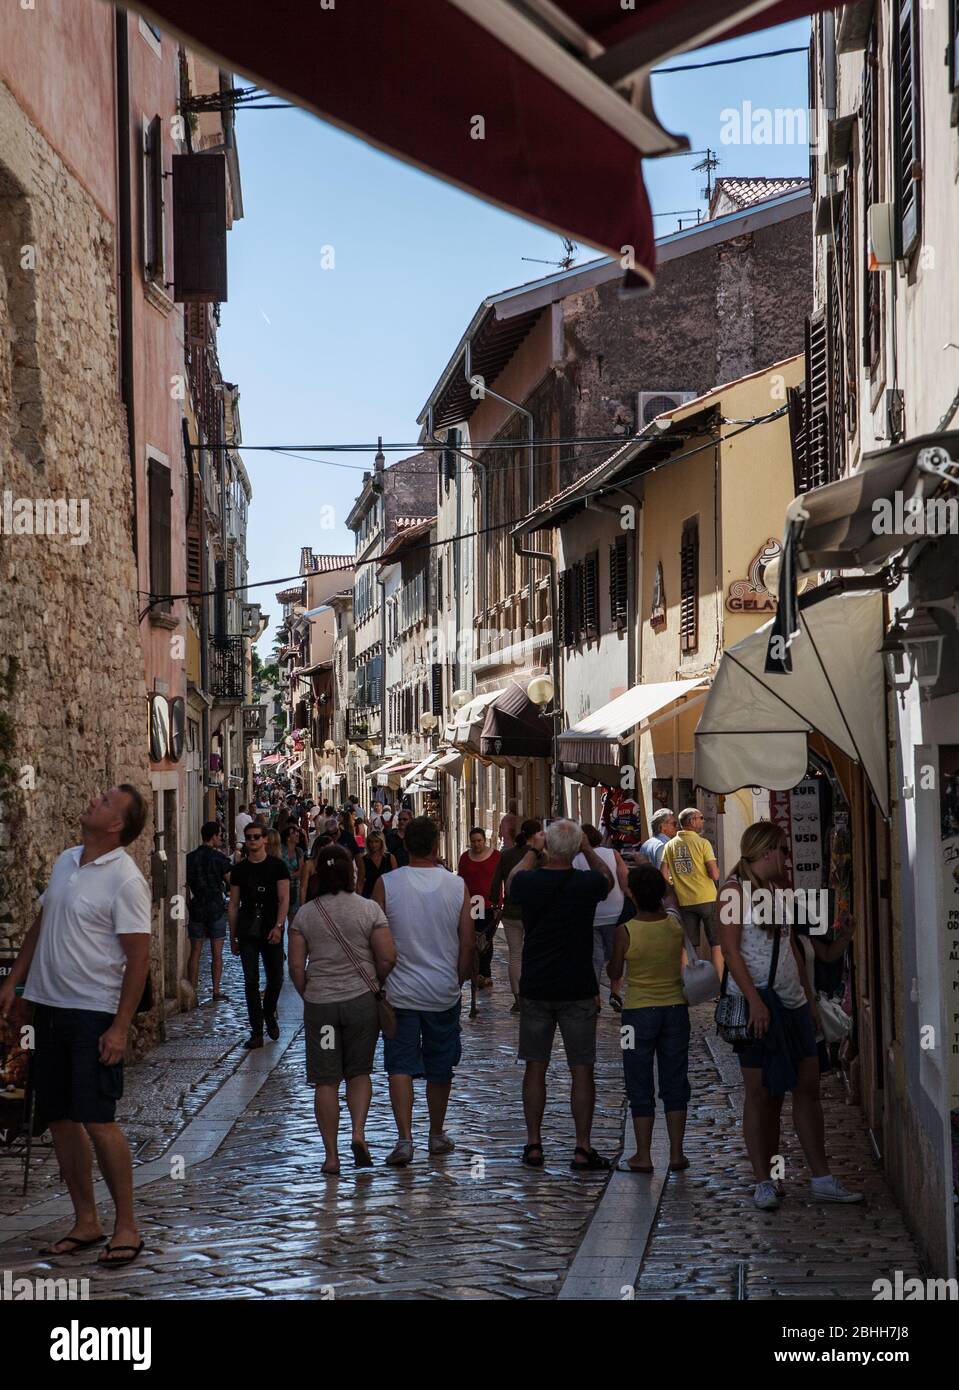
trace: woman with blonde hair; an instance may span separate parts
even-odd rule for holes
[[[829,1170],[824,1143],[824,1123],[820,1095],[814,999],[803,956],[794,938],[784,888],[786,843],[782,831],[770,821],[750,825],[741,836],[741,857],[720,891],[717,904],[720,936],[725,966],[721,993],[744,997],[748,1014],[748,1037],[732,1044],[739,1058],[744,1084],[743,1134],[756,1181],[754,1204],[762,1210],[777,1210],[783,1195],[782,1173],[772,1165],[780,1159],[780,1122],[785,1090],[793,1091],[793,1126],[812,1173],[811,1194],[815,1200],[846,1203],[863,1201],[863,1193],[848,1190]]]
[[[270,830],[267,834],[267,854],[275,858],[282,858],[282,839],[280,833],[276,830]]]

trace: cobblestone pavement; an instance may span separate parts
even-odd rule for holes
[[[495,988],[480,993],[480,1017],[463,1021],[464,1055],[453,1089],[447,1125],[458,1150],[444,1159],[426,1154],[425,1104],[418,1089],[415,1123],[416,1156],[409,1170],[381,1166],[395,1139],[384,1073],[376,1072],[368,1139],[378,1166],[357,1172],[351,1167],[345,1111],[341,1133],[343,1178],[326,1180],[319,1172],[323,1154],[312,1112],[312,1092],[304,1082],[299,1000],[287,982],[281,1004],[281,1024],[298,1034],[212,1159],[187,1167],[183,1179],[164,1178],[138,1190],[138,1211],[147,1249],[130,1269],[112,1272],[93,1267],[97,1251],[66,1261],[41,1261],[31,1252],[64,1229],[63,1220],[0,1246],[0,1263],[16,1273],[90,1275],[92,1297],[131,1298],[311,1297],[490,1298],[555,1297],[605,1183],[605,1175],[570,1172],[571,1147],[567,1072],[558,1037],[544,1135],[548,1164],[541,1170],[526,1169],[517,1161],[522,1144],[521,1069],[515,1062],[517,1015],[510,1015],[503,944],[499,940]],[[226,985],[231,1003],[170,1019],[168,1042],[130,1072],[123,1122],[141,1141],[138,1159],[153,1158],[164,1145],[172,1164],[178,1147],[165,1131],[192,1116],[214,1090],[220,1075],[238,1065],[243,990],[232,960]],[[612,1156],[619,1148],[623,1113],[617,1022],[607,1009],[601,1028],[595,1145]],[[23,1210],[8,1173],[3,1180],[4,1211]],[[47,1194],[56,1164],[49,1160],[28,1201]],[[239,1068],[264,1057],[270,1045]]]
[[[739,1067],[731,1048],[714,1034],[711,1004],[694,1009],[690,1061],[691,1102],[686,1144],[691,1169],[668,1178],[636,1286],[636,1299],[872,1299],[872,1281],[900,1268],[906,1277],[922,1273],[918,1254],[872,1151],[860,1109],[846,1103],[845,1087],[836,1073],[822,1078],[827,1148],[832,1170],[849,1186],[864,1190],[867,1200],[859,1206],[820,1204],[808,1199],[809,1173],[791,1126],[790,1099],[784,1104],[782,1133],[787,1196],[778,1212],[759,1212],[752,1203],[754,1182],[741,1139],[742,1087]]]
[[[36,1248],[69,1228],[69,1214],[0,1244],[0,1266],[18,1274],[89,1276],[91,1298],[555,1298],[605,1187],[605,1175],[571,1173],[567,1070],[557,1037],[544,1135],[547,1163],[543,1170],[524,1169],[517,1160],[522,1145],[521,1068],[515,1062],[517,1016],[510,1015],[503,942],[499,940],[494,990],[481,992],[479,1019],[463,1019],[464,1055],[453,1089],[447,1127],[458,1145],[455,1154],[437,1160],[426,1155],[425,1109],[418,1083],[414,1164],[404,1171],[381,1166],[395,1139],[384,1073],[376,1071],[368,1138],[378,1166],[357,1172],[351,1166],[344,1109],[340,1180],[321,1177],[322,1148],[312,1115],[312,1092],[304,1082],[300,1003],[288,982],[281,1003],[282,1041],[248,1057],[240,1046],[246,1034],[239,965],[229,958],[225,982],[231,1001],[170,1018],[167,1042],[129,1070],[121,1117],[140,1165],[163,1158],[161,1176],[138,1189],[137,1202],[147,1250],[131,1268],[110,1272],[94,1267],[96,1252],[70,1260],[39,1260]],[[872,1155],[858,1109],[846,1105],[839,1081],[826,1080],[827,1134],[836,1172],[869,1193],[865,1208],[820,1207],[806,1200],[806,1172],[784,1112],[784,1150],[790,1194],[780,1213],[760,1214],[751,1204],[752,1184],[740,1137],[741,1086],[733,1055],[711,1030],[711,1006],[694,1011],[687,1174],[669,1176],[636,1285],[636,1299],[869,1298],[871,1281],[893,1269],[919,1273],[917,1256]],[[249,1082],[278,1055],[278,1061],[231,1127],[216,1118],[226,1137],[207,1161],[186,1160],[183,1178],[168,1177],[177,1160],[177,1137],[207,1102]],[[595,1144],[611,1156],[619,1150],[624,1112],[617,1020],[606,1008],[600,1021]],[[40,1151],[27,1200],[20,1197],[16,1164],[0,1160],[0,1221],[62,1192],[52,1155]]]

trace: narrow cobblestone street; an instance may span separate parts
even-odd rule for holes
[[[0,1167],[0,1241],[3,1265],[15,1274],[90,1276],[92,1298],[556,1298],[606,1187],[606,1176],[570,1172],[566,1069],[557,1044],[545,1132],[547,1166],[539,1172],[522,1168],[521,1069],[515,1064],[516,1017],[508,1012],[504,954],[494,964],[496,987],[480,994],[480,1016],[464,1023],[464,1057],[454,1088],[448,1125],[458,1150],[445,1160],[426,1155],[422,1102],[417,1100],[417,1152],[409,1170],[394,1171],[381,1165],[394,1137],[384,1076],[377,1073],[368,1135],[377,1167],[354,1173],[346,1150],[340,1180],[321,1178],[322,1152],[303,1075],[299,1001],[287,983],[281,1006],[281,1039],[252,1057],[243,1052],[242,988],[236,964],[228,963],[229,1002],[170,1019],[167,1041],[129,1072],[122,1119],[136,1151],[138,1200],[146,1251],[134,1267],[109,1274],[94,1267],[96,1251],[73,1260],[39,1261],[34,1251],[70,1225],[51,1150],[38,1149],[28,1199],[18,1197],[18,1166],[8,1159]],[[865,1186],[869,1199],[863,1208],[816,1207],[805,1199],[806,1175],[786,1121],[784,1149],[791,1196],[777,1215],[756,1212],[739,1133],[738,1069],[712,1034],[709,1005],[698,1011],[691,1058],[690,1171],[667,1179],[636,1287],[636,1299],[869,1298],[872,1279],[895,1268],[918,1273],[916,1254],[872,1154],[857,1111],[845,1105],[838,1080],[826,1081],[828,1144],[844,1180]],[[624,1114],[617,1024],[607,1010],[600,1022],[595,1145],[609,1155],[620,1148]],[[648,1186],[652,1179],[617,1174],[614,1182]],[[620,1243],[604,1236],[599,1249],[615,1256]]]

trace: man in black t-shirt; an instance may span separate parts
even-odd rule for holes
[[[596,907],[614,887],[613,877],[576,822],[564,819],[553,822],[546,831],[547,862],[536,868],[536,850],[530,849],[513,869],[507,883],[507,894],[522,913],[524,931],[520,994],[519,1058],[526,1063],[522,1097],[529,1140],[523,1150],[523,1163],[540,1168],[544,1160],[540,1131],[546,1100],[546,1074],[558,1023],[571,1073],[571,1106],[576,1133],[576,1146],[570,1166],[577,1170],[609,1169],[611,1163],[591,1148],[590,1137],[595,1100],[594,1066],[598,997],[593,958],[593,922]],[[571,860],[582,851],[589,870],[573,869]]]
[[[280,1036],[276,1011],[283,980],[283,932],[289,906],[290,874],[283,860],[266,854],[266,831],[255,823],[246,827],[244,836],[247,858],[232,867],[228,914],[232,952],[241,956],[251,1033],[245,1047],[251,1049],[263,1046],[264,1022],[269,1036],[275,1040]],[[260,995],[260,960],[262,956],[267,984],[262,1003]]]
[[[186,855],[186,871],[189,894],[189,917],[187,925],[190,947],[188,977],[194,989],[198,989],[200,962],[204,939],[209,938],[211,942],[213,1001],[225,999],[221,991],[223,948],[227,930],[227,919],[224,900],[225,878],[233,866],[230,858],[222,852],[223,830],[218,821],[209,821],[201,827],[202,845]]]
[[[406,867],[409,862],[409,856],[405,843],[405,832],[413,817],[409,810],[405,809],[400,811],[396,819],[394,828],[386,832],[386,847],[396,860],[397,867]]]

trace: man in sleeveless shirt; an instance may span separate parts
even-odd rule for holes
[[[403,836],[409,863],[377,879],[371,898],[383,908],[397,948],[397,963],[387,985],[387,995],[397,1014],[397,1030],[393,1039],[384,1039],[384,1062],[389,1078],[390,1097],[398,1132],[398,1142],[386,1161],[391,1166],[406,1166],[413,1158],[413,1079],[425,1076],[429,1122],[429,1153],[436,1156],[451,1152],[455,1144],[443,1130],[454,1070],[461,1057],[460,1022],[461,988],[472,972],[475,937],[468,888],[462,879],[436,863],[439,829],[427,816],[410,819]]]

